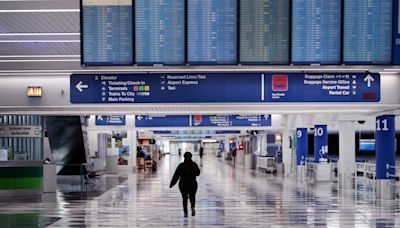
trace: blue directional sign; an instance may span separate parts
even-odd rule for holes
[[[190,125],[190,116],[188,115],[138,115],[136,116],[135,125],[137,127],[189,127]]]
[[[75,104],[86,103],[218,103],[222,102],[227,103],[235,102],[239,103],[290,102],[380,102],[380,75],[375,73],[332,73],[316,72],[314,73],[292,73],[288,74],[282,73],[270,73],[266,74],[260,73],[195,73],[151,74],[122,74],[74,75],[70,76],[70,101]]]
[[[70,98],[71,103],[191,103],[214,102],[261,102],[263,97],[262,90],[262,74],[245,73],[241,74],[233,73],[183,73],[181,74],[121,74],[107,75],[103,74],[95,75],[72,75],[70,89],[71,93]]]
[[[222,127],[243,126],[259,127],[266,126],[271,126],[271,115],[192,115],[192,126],[205,127]]]
[[[215,130],[217,131],[211,130],[207,130],[198,132],[194,131],[188,131],[180,132],[168,130],[155,130],[157,131],[153,131],[153,134],[161,135],[176,134],[202,134],[200,135],[205,134],[209,135],[214,134],[239,134],[242,132],[239,130]]]
[[[394,18],[393,25],[394,23],[393,30],[393,64],[400,65],[400,0],[395,0],[394,3],[394,10],[393,8],[394,14]]]
[[[394,179],[396,171],[394,167],[396,164],[396,138],[395,119],[395,115],[385,115],[376,117],[376,169],[377,179]]]
[[[268,102],[380,102],[380,75],[375,73],[294,73],[292,74],[270,74],[265,77],[265,88],[266,94],[264,99]]]
[[[307,160],[308,152],[308,135],[307,128],[297,128],[296,133],[297,137],[296,142],[297,142],[296,151],[297,165],[305,165]]]
[[[328,157],[328,134],[327,125],[315,125],[314,131],[314,161],[315,163],[319,163],[320,159],[327,159]]]
[[[95,124],[99,126],[125,126],[126,124],[126,119],[124,115],[96,115],[96,117]]]

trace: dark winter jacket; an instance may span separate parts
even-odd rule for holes
[[[173,187],[180,179],[180,184],[186,185],[190,185],[196,183],[196,176],[200,176],[200,170],[197,164],[190,159],[185,159],[185,161],[184,162],[179,164],[175,172],[170,184],[170,188]]]

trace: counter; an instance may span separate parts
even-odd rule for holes
[[[0,196],[3,195],[11,196],[14,195],[39,195],[42,193],[43,185],[43,161],[0,161]]]

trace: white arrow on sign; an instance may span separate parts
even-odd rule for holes
[[[89,86],[82,83],[84,82],[80,81],[79,82],[76,86],[77,90],[80,92],[84,91],[82,90],[85,89],[89,88]]]
[[[367,86],[370,87],[371,87],[371,83],[376,80],[369,74],[364,78],[365,83],[366,82],[367,82]]]
[[[99,120],[103,121],[103,120],[102,116],[98,115],[100,116],[97,116],[97,120]]]
[[[139,115],[138,117],[137,115],[137,119],[140,120],[143,118],[143,117]]]

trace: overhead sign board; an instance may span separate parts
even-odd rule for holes
[[[42,126],[30,126],[10,125],[0,125],[0,138],[3,137],[18,137],[25,138],[38,137],[42,137]]]
[[[375,73],[336,73],[316,72],[314,73],[270,73],[266,74],[260,73],[193,73],[171,74],[137,74],[81,75],[71,75],[70,82],[70,102],[76,104],[105,103],[226,103],[304,102],[380,102],[380,75]]]
[[[169,130],[157,130],[153,131],[153,134],[160,135],[178,134],[179,135],[195,134],[196,135],[206,135],[223,134],[239,134],[242,132],[239,130],[212,130],[198,131],[200,132],[194,131],[182,131],[184,132]]]
[[[125,126],[126,124],[126,119],[124,115],[96,115],[96,117],[95,124],[98,126]]]
[[[265,99],[269,102],[380,102],[380,75],[375,73],[293,73],[291,74],[269,74],[265,79],[266,84],[265,88],[266,94]]]
[[[217,127],[222,127],[243,126],[256,127],[271,126],[271,115],[192,115],[192,126]]]
[[[188,115],[138,115],[136,116],[135,125],[137,127],[189,127],[190,125],[190,116]]]
[[[262,102],[261,85],[261,75],[259,74],[189,74],[184,73],[182,74],[131,74],[109,75],[72,75],[70,87],[71,92],[70,99],[71,103],[191,103],[214,102]]]

